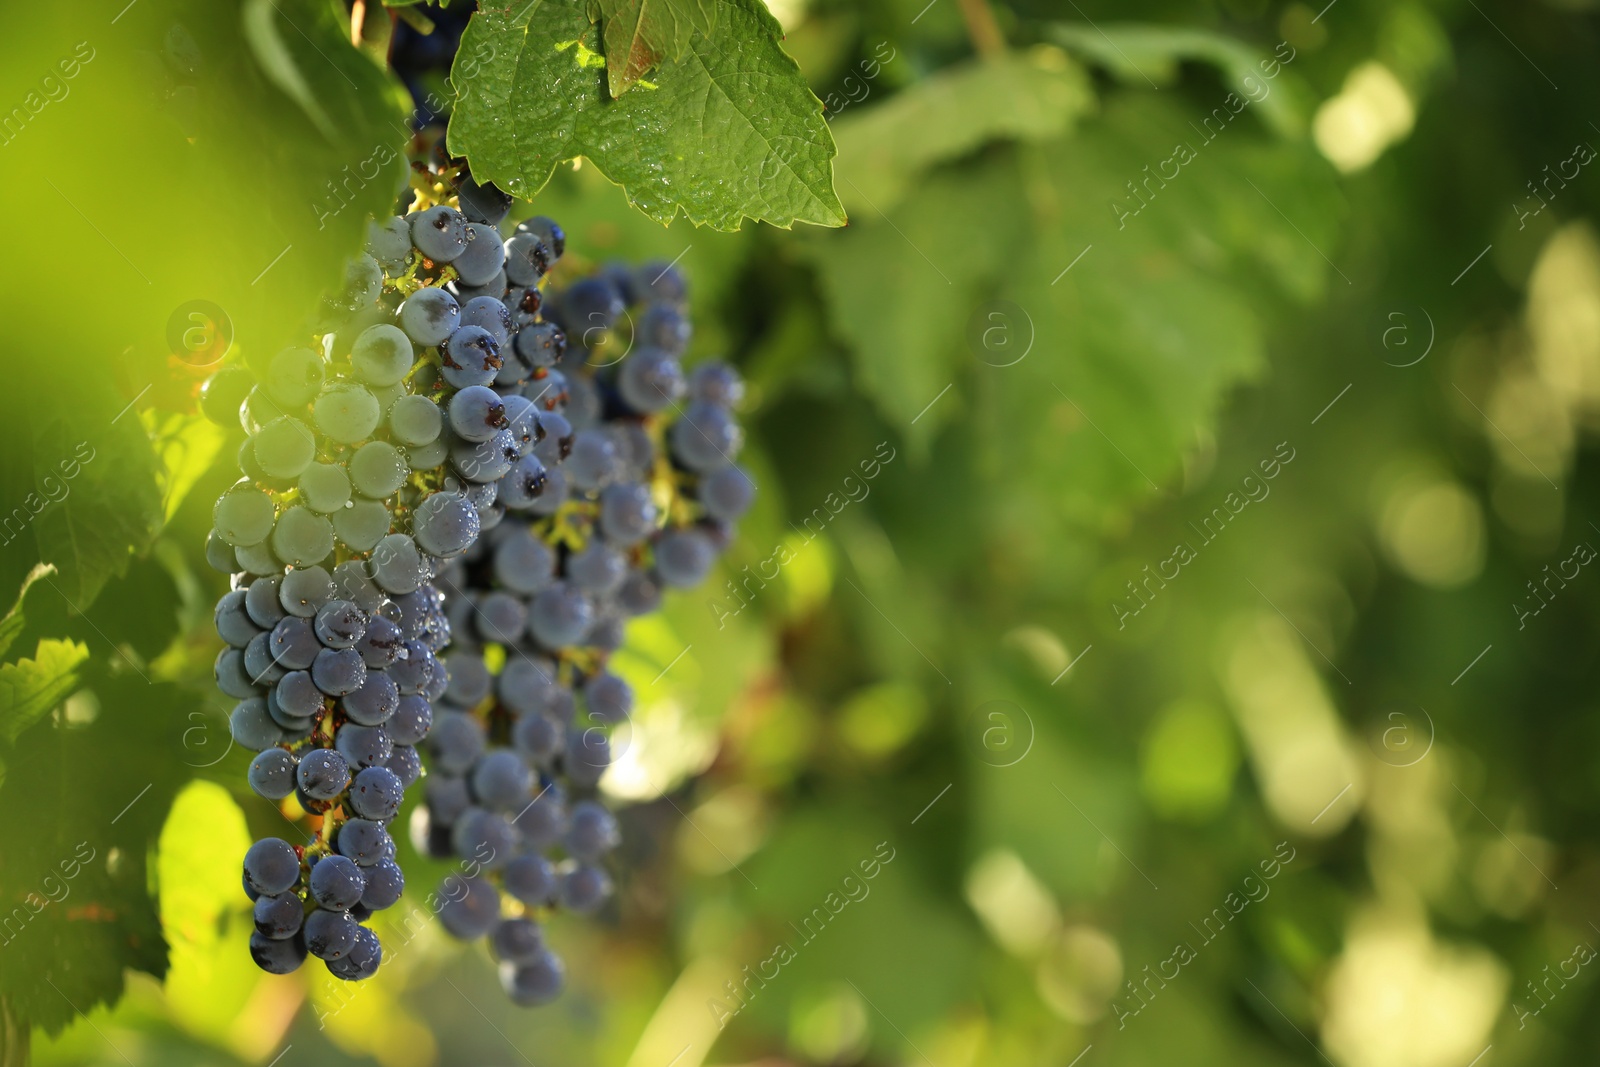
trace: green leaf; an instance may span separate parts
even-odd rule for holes
[[[57,566],[59,575],[49,580],[76,612],[86,612],[108,579],[126,572],[131,552],[143,551],[160,530],[163,520],[156,459],[139,420],[129,413],[95,435],[85,432],[83,424],[54,418],[37,427],[34,448],[37,489],[24,502],[31,511],[36,503],[42,504],[32,525],[42,560]]]
[[[46,714],[73,692],[78,683],[78,669],[88,658],[88,646],[69,640],[43,639],[38,642],[34,656],[0,665],[0,738],[9,746],[28,727]]]
[[[1204,30],[1139,24],[1103,24],[1092,26],[1059,22],[1049,28],[1049,35],[1057,43],[1110,70],[1131,87],[1153,87],[1175,83],[1181,62],[1196,61],[1215,66],[1233,90],[1250,101],[1270,128],[1281,135],[1299,135],[1304,129],[1312,101],[1297,81],[1280,83],[1275,80],[1298,55],[1293,47],[1283,43],[1270,55],[1231,37]]]
[[[55,567],[45,564],[40,564],[35,566],[24,580],[15,603],[0,621],[0,659],[6,655],[17,638],[24,631],[28,621],[24,609],[28,594],[39,578],[55,574]]]
[[[510,14],[480,9],[469,23],[451,75],[459,94],[449,130],[450,151],[468,157],[474,174],[527,199],[545,185],[558,162],[584,156],[625,189],[633,206],[664,224],[681,212],[696,224],[735,230],[746,216],[787,228],[797,221],[839,226],[847,220],[831,185],[832,138],[797,66],[779,47],[779,26],[758,0],[715,0],[715,33],[696,37],[681,61],[662,63],[654,88],[610,100],[604,90],[598,28],[589,23],[587,0],[544,0]]]
[[[685,54],[695,31],[709,36],[715,27],[716,9],[712,0],[599,0],[604,23],[604,40],[610,94],[618,99],[647,72],[663,60],[678,60]]]
[[[880,105],[841,116],[833,125],[839,153],[836,169],[841,196],[849,210],[889,211],[921,173],[933,165],[967,155],[983,145],[998,140],[1047,140],[1063,135],[1077,118],[1092,109],[1095,101],[1083,70],[1059,49],[1041,46],[1026,53],[1010,53],[990,61],[974,61],[942,71]]]
[[[83,715],[26,732],[18,741],[0,796],[0,947],[8,963],[0,971],[0,995],[18,1016],[54,1034],[79,1014],[121,997],[127,968],[162,977],[168,959],[147,866],[165,814],[177,788],[193,773],[181,757],[195,697],[175,686],[149,683],[132,674],[115,677],[92,675],[85,679]]]

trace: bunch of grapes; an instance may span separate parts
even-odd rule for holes
[[[276,838],[256,842],[245,858],[244,885],[255,904],[254,958],[268,972],[292,972],[310,952],[342,979],[364,979],[377,971],[382,949],[364,919],[398,900],[404,883],[388,830],[407,788],[423,774],[416,746],[426,736],[449,679],[436,655],[450,641],[443,597],[431,582],[447,561],[471,547],[502,496],[521,503],[542,491],[545,472],[530,450],[544,432],[530,403],[510,413],[492,390],[514,320],[498,297],[477,297],[473,288],[491,284],[503,293],[507,272],[533,286],[559,256],[537,237],[504,243],[496,227],[510,200],[479,189],[459,207],[427,201],[448,190],[423,172],[414,212],[371,225],[367,253],[349,264],[343,290],[325,302],[306,340],[254,365],[225,368],[207,383],[201,403],[218,422],[236,418],[247,434],[237,457],[243,477],[217,501],[206,553],[212,565],[232,575],[232,589],[217,605],[216,626],[227,645],[215,663],[218,687],[239,702],[229,719],[233,739],[258,752],[248,771],[251,788],[275,802],[293,796],[318,827],[312,843],[298,847]]]
[[[486,535],[440,573],[455,642],[445,660],[449,680],[426,752],[432,772],[411,827],[418,850],[472,862],[475,874],[450,876],[440,890],[442,925],[464,941],[488,936],[508,995],[518,1004],[541,1004],[560,994],[563,963],[544,943],[540,921],[556,908],[593,914],[614,891],[605,859],[620,841],[617,822],[594,793],[613,756],[610,732],[630,716],[634,693],[606,664],[622,643],[625,620],[657,609],[664,587],[688,587],[701,582],[753,495],[753,483],[734,461],[743,437],[731,410],[743,394],[739,378],[723,363],[704,364],[686,378],[679,360],[690,338],[683,279],[676,270],[656,263],[635,272],[614,266],[548,295],[538,314],[521,325],[494,390],[509,413],[532,401],[547,434],[533,449],[547,469],[544,490],[520,508],[511,499],[485,520]],[[529,302],[513,288],[505,299],[527,314]]]

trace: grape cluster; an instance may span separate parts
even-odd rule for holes
[[[534,286],[559,256],[536,238],[503,242],[496,227],[511,201],[480,193],[457,208],[440,202],[370,226],[367,253],[349,264],[342,290],[325,301],[303,347],[287,348],[258,364],[226,368],[206,383],[201,405],[221,423],[235,418],[247,433],[237,456],[243,477],[218,500],[206,549],[211,564],[234,577],[214,616],[226,646],[216,661],[217,684],[238,703],[229,720],[234,741],[258,752],[247,773],[253,791],[276,802],[294,796],[305,813],[318,818],[316,838],[301,848],[275,837],[255,843],[244,862],[244,885],[256,908],[251,952],[262,969],[284,974],[315,954],[339,977],[355,981],[376,973],[382,949],[364,919],[397,901],[405,884],[388,830],[408,787],[424,773],[416,746],[429,732],[449,678],[438,655],[451,638],[435,576],[503,513],[502,495],[515,504],[537,497],[545,475],[531,448],[545,434],[531,402],[509,412],[493,389],[514,322],[502,300],[475,294],[476,285],[504,286],[509,250],[517,278]]]
[[[555,908],[593,914],[614,891],[605,859],[620,841],[617,820],[594,796],[600,777],[613,758],[611,732],[632,713],[631,686],[606,666],[630,618],[656,610],[665,587],[689,587],[702,581],[753,496],[753,482],[734,462],[743,438],[733,414],[743,385],[727,364],[707,363],[686,376],[679,360],[690,339],[683,277],[673,268],[654,263],[634,272],[615,265],[533,301],[513,284],[504,298],[521,319],[493,390],[509,414],[531,402],[547,435],[532,448],[546,469],[543,491],[525,502],[504,495],[485,520],[485,535],[440,572],[454,642],[445,659],[449,680],[425,751],[431,773],[411,827],[418,850],[474,861],[473,876],[452,875],[440,889],[440,922],[459,939],[489,938],[507,994],[518,1004],[541,1004],[560,994],[565,967],[544,942],[539,921]],[[542,219],[518,228],[520,235],[553,236]]]

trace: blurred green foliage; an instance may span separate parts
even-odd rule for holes
[[[571,966],[568,996],[534,1013],[506,1005],[485,952],[449,943],[420,904],[445,867],[401,847],[411,896],[379,922],[389,962],[370,984],[254,972],[235,868],[249,837],[284,832],[281,813],[249,792],[211,678],[210,606],[223,584],[199,550],[235,444],[195,414],[202,368],[170,336],[200,299],[223,310],[239,354],[274,350],[360,243],[363,216],[385,208],[398,172],[352,181],[405,149],[404,93],[350,37],[342,8],[312,0],[210,4],[114,1],[9,12],[0,97],[15,202],[0,435],[0,691],[0,1034],[44,1064],[273,1062],[427,1064],[1039,1063],[1580,1064],[1598,1040],[1592,974],[1573,946],[1596,943],[1600,779],[1594,575],[1562,565],[1600,539],[1593,429],[1600,425],[1600,195],[1576,145],[1595,145],[1596,13],[1579,3],[990,3],[1007,51],[976,55],[969,0],[773,0],[787,52],[828,111],[844,230],[663,226],[633,207],[644,145],[689,144],[715,167],[734,165],[740,128],[646,124],[505,154],[531,187],[556,168],[530,207],[565,223],[576,269],[617,258],[678,260],[694,285],[695,357],[729,356],[750,378],[748,460],[762,491],[718,577],[632,629],[618,667],[642,693],[627,758],[606,784],[625,821],[620,900],[597,922],[557,922],[551,937]],[[805,218],[800,190],[740,171],[737,201],[779,187],[771,213],[712,202],[689,219]]]

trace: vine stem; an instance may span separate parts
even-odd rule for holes
[[[1006,49],[1005,40],[988,0],[959,0],[960,9],[970,39],[979,55],[986,59],[994,58],[1004,53]]]

